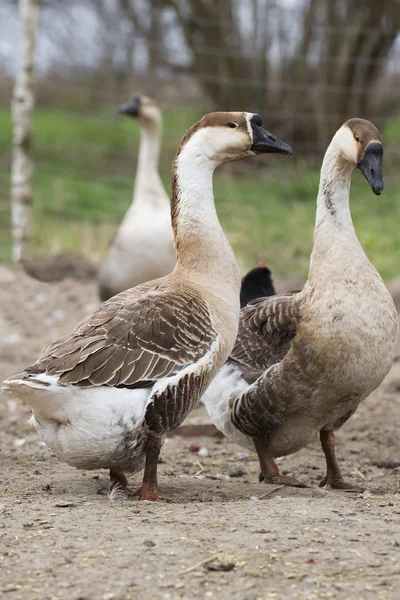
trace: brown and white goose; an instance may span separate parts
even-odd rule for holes
[[[291,154],[291,148],[264,130],[259,116],[251,113],[223,112],[206,115],[186,133],[178,150],[173,167],[171,214],[178,259],[175,270],[168,276],[120,293],[104,303],[84,319],[71,334],[51,344],[31,367],[5,381],[5,390],[13,393],[33,408],[33,421],[41,437],[57,456],[68,463],[82,469],[110,468],[111,490],[127,490],[126,472],[135,472],[145,466],[142,486],[139,491],[140,499],[157,500],[157,461],[165,435],[180,424],[200,398],[219,369],[228,358],[236,339],[239,317],[240,271],[233,252],[219,222],[214,204],[212,179],[215,168],[220,164],[268,152]]]
[[[158,170],[162,133],[162,114],[155,102],[146,96],[138,96],[120,108],[120,113],[138,121],[140,128],[140,144],[136,176],[132,202],[110,245],[108,252],[100,268],[98,277],[100,298],[103,302],[119,292],[147,281],[167,275],[174,269],[176,261],[176,253],[174,245],[170,214],[170,202],[160,177]]]
[[[382,382],[391,367],[398,338],[398,319],[394,304],[381,278],[364,253],[354,230],[349,207],[350,177],[355,167],[360,169],[376,194],[382,191],[382,138],[375,125],[362,119],[350,119],[338,130],[326,152],[321,171],[314,238],[308,280],[302,292],[255,300],[241,311],[238,337],[230,359],[213,381],[203,400],[214,423],[229,438],[257,452],[261,467],[260,481],[300,486],[300,482],[280,474],[273,458],[295,452],[309,443],[319,434],[327,465],[327,472],[320,485],[331,489],[359,491],[344,481],[335,458],[333,432],[343,425],[367,396]]]

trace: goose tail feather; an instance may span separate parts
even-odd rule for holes
[[[54,376],[50,376],[42,373],[28,373],[24,372],[12,376],[4,380],[0,389],[4,393],[13,395],[34,408],[43,403],[45,397],[49,396],[48,392],[54,392],[57,387],[59,391],[62,386],[58,382],[58,377]]]

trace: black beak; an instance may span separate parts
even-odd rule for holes
[[[119,114],[124,114],[128,116],[134,117],[138,117],[141,103],[141,100],[139,96],[133,97],[130,101],[125,104],[120,106],[118,110]]]
[[[361,171],[373,190],[374,194],[380,195],[384,188],[383,183],[382,169],[383,149],[382,144],[378,142],[370,142],[367,147],[363,159],[359,162],[357,166]]]
[[[262,122],[259,115],[255,114],[250,121],[253,133],[253,143],[249,149],[257,153],[277,153],[281,154],[292,155],[292,150],[290,146],[272,134],[261,127]]]

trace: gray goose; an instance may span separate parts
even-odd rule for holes
[[[157,463],[163,440],[168,432],[179,426],[200,398],[219,369],[228,358],[236,339],[239,317],[240,271],[233,252],[219,222],[214,204],[212,179],[215,168],[220,164],[268,152],[291,154],[290,147],[263,129],[260,116],[239,111],[207,114],[185,134],[173,164],[171,214],[178,259],[174,271],[165,277],[130,289],[111,298],[86,317],[70,334],[47,347],[36,362],[22,373],[9,378],[4,383],[4,390],[11,392],[33,408],[33,422],[43,440],[61,460],[82,469],[109,468],[111,481],[110,496],[129,491],[125,473],[134,473],[145,466],[141,488],[130,490],[144,500],[157,500]]]
[[[313,246],[307,283],[302,291],[255,300],[241,311],[238,335],[231,357],[209,387],[203,400],[214,423],[229,438],[257,452],[260,464],[260,481],[297,486],[304,486],[298,480],[280,474],[274,458],[296,452],[319,436],[326,459],[327,471],[320,485],[332,490],[355,491],[361,490],[344,480],[336,461],[334,449],[334,431],[342,427],[359,405],[384,379],[391,367],[398,338],[398,319],[394,304],[381,278],[366,256],[357,238],[350,215],[349,198],[351,176],[355,167],[359,167],[376,195],[383,191],[382,172],[383,147],[381,134],[373,124],[365,120],[356,118],[348,121],[338,130],[326,152],[321,171]]]
[[[175,268],[176,258],[170,215],[170,202],[158,171],[162,132],[162,116],[161,111],[155,102],[146,96],[137,96],[119,108],[120,113],[138,121],[140,128],[140,144],[136,176],[132,202],[110,245],[106,256],[100,267],[98,277],[100,298],[103,302],[117,293],[145,282],[168,274]]]

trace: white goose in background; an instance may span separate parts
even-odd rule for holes
[[[394,303],[381,278],[366,256],[354,230],[349,205],[350,183],[354,167],[360,168],[376,195],[383,191],[382,172],[383,145],[380,133],[373,124],[362,119],[350,119],[338,130],[326,152],[321,171],[314,239],[308,279],[303,291],[254,300],[241,311],[237,342],[230,358],[210,385],[203,400],[214,423],[228,438],[258,453],[260,464],[260,481],[298,486],[304,485],[295,479],[280,474],[274,458],[296,452],[319,436],[326,459],[327,471],[319,486],[332,490],[355,491],[361,490],[344,481],[335,457],[333,432],[346,422],[365,398],[379,386],[391,368],[398,339],[398,319]]]
[[[150,280],[166,275],[172,271],[176,263],[176,253],[174,245],[170,214],[170,202],[162,182],[158,171],[162,134],[162,117],[160,109],[152,99],[140,95],[119,108],[119,112],[137,120],[140,126],[140,143],[136,176],[132,202],[110,245],[108,252],[100,268],[98,277],[100,299],[104,301],[124,290]]]
[[[291,148],[261,128],[261,118],[253,113],[230,112],[207,114],[186,133],[178,150],[173,167],[171,214],[177,252],[177,266],[171,274],[120,293],[104,303],[82,321],[72,333],[50,345],[32,366],[4,382],[4,391],[10,391],[33,408],[33,421],[41,437],[58,457],[71,465],[84,469],[110,469],[111,495],[128,491],[125,473],[133,473],[145,467],[142,486],[137,490],[141,499],[157,500],[157,463],[163,441],[167,433],[180,425],[229,356],[236,338],[239,319],[240,270],[232,250],[219,222],[214,204],[212,179],[215,168],[221,164],[268,152],[291,154]]]

